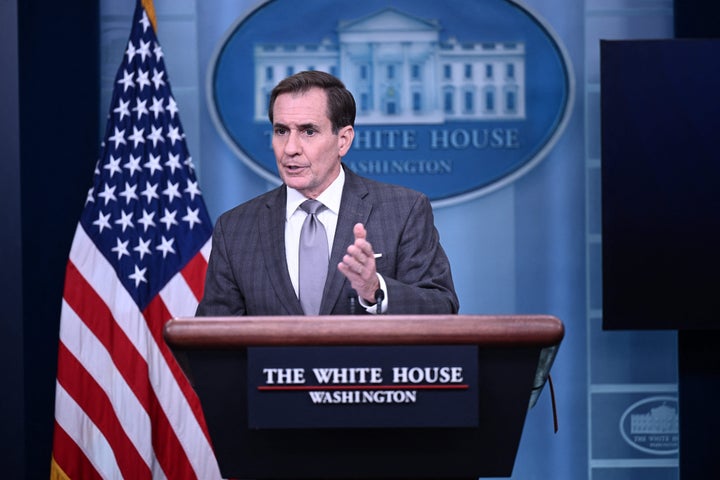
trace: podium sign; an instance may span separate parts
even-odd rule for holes
[[[565,330],[560,320],[550,316],[488,316],[454,315],[366,316],[256,317],[172,319],[165,327],[165,338],[199,396],[223,478],[248,479],[390,478],[401,479],[476,479],[480,477],[510,477],[527,412],[542,388]],[[388,396],[379,392],[396,391],[398,403],[332,403],[343,398],[343,381],[348,381],[351,400],[361,399],[368,381],[379,400]],[[310,392],[320,401],[330,402],[314,404]],[[441,388],[430,388],[441,379]],[[418,389],[408,388],[417,381]]]
[[[336,347],[253,347],[248,349],[248,422],[250,428],[341,428],[476,427],[478,423],[477,346],[378,346]]]

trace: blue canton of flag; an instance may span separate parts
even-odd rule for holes
[[[99,249],[115,268],[120,279],[142,310],[160,290],[197,252],[211,236],[212,226],[201,195],[175,102],[167,78],[162,51],[150,22],[143,10],[139,8],[132,30],[129,43],[117,75],[101,157],[96,168],[93,185],[88,194],[85,208],[80,221]]]

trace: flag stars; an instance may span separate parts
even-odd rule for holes
[[[121,211],[121,218],[115,221],[115,224],[121,225],[122,232],[125,232],[126,228],[135,228],[132,222],[133,212],[129,212]]]
[[[157,43],[155,43],[155,48],[154,46],[153,52],[155,55],[156,62],[158,62],[162,59],[164,55],[161,46]]]
[[[105,215],[101,212],[99,212],[98,217],[94,222],[93,220],[93,225],[99,226],[98,227],[101,234],[104,229],[105,228],[112,229],[111,224],[110,226],[109,220],[111,215],[109,213]]]
[[[163,258],[167,258],[166,257],[168,253],[176,253],[175,249],[173,248],[173,244],[175,240],[173,237],[168,239],[164,236],[162,236],[160,245],[156,246],[156,250],[163,252]]]
[[[137,52],[133,43],[130,41],[127,48],[125,53],[128,58],[126,62],[131,63],[133,59]]]
[[[129,175],[132,176],[136,171],[139,172],[143,170],[140,166],[140,162],[142,159],[142,157],[136,157],[131,154],[128,160],[123,166],[125,168],[129,170]]]
[[[112,187],[108,184],[104,184],[104,190],[97,195],[105,200],[105,207],[111,201],[116,201],[117,199],[114,192],[117,186],[112,186]]]
[[[120,166],[121,158],[116,158],[111,155],[109,160],[107,164],[103,168],[108,170],[110,178],[116,173],[122,173]]]
[[[149,42],[145,42],[145,41],[141,39],[140,42],[139,48],[137,50],[137,54],[141,56],[142,58],[142,62],[145,62],[146,58],[150,55],[150,49],[151,43]]]
[[[147,232],[148,228],[156,226],[154,221],[154,217],[156,212],[152,211],[153,212],[148,212],[147,210],[143,210],[143,214],[142,218],[137,221],[144,226],[144,232]]]
[[[137,119],[139,120],[141,119],[143,115],[147,115],[148,114],[148,110],[146,104],[147,104],[147,100],[138,100],[136,105],[132,110],[136,112],[137,114]]]
[[[154,68],[153,71],[152,81],[154,85],[156,90],[160,88],[160,86],[161,86],[165,85],[165,81],[163,79],[164,74],[165,76],[165,71],[158,71],[157,68]]]
[[[168,182],[166,188],[161,192],[168,197],[168,203],[172,203],[173,198],[183,198],[179,192],[179,188],[180,184],[179,183]]]
[[[162,104],[162,98],[154,97],[153,98],[152,104],[149,110],[154,113],[154,118],[158,118],[165,110],[164,106]]]
[[[141,193],[141,195],[145,196],[148,204],[154,199],[158,199],[160,198],[157,192],[158,184],[153,184],[147,181],[145,189]]]
[[[93,237],[93,241],[120,276],[124,285],[140,305],[181,268],[180,261],[208,239],[211,230],[197,179],[192,175],[193,165],[185,144],[186,137],[179,119],[179,105],[170,93],[170,83],[164,64],[164,53],[153,32],[153,25],[146,13],[138,13],[139,23],[134,23],[130,41],[126,42],[121,65],[113,81],[113,102],[109,110],[107,131],[101,142],[102,157],[96,163],[93,187],[87,191],[86,206],[81,221]]]
[[[184,191],[184,192],[189,194],[191,198],[192,201],[194,201],[196,195],[201,195],[201,193],[198,187],[198,182],[190,181],[188,181],[187,187]]]
[[[147,16],[147,14],[143,9],[141,21],[140,19],[139,23],[143,26],[143,32],[144,34],[147,30],[151,25],[151,24]]]
[[[173,146],[174,146],[176,141],[182,140],[182,136],[179,131],[179,127],[175,126],[177,127],[170,128],[167,135],[168,139],[170,139],[172,147]]]
[[[150,249],[150,245],[151,241],[149,240],[144,240],[138,236],[138,245],[132,249],[133,251],[138,252],[139,256],[142,261],[145,255],[153,255]]]
[[[191,156],[188,156],[184,162],[185,165],[192,171],[194,171],[194,164]]]
[[[134,87],[134,80],[133,82],[134,72],[124,71],[123,74],[123,78],[117,81],[117,83],[123,85],[123,92],[127,91],[128,88],[130,88]]]
[[[175,211],[171,211],[165,208],[163,217],[158,221],[165,224],[166,230],[170,230],[173,225],[178,225],[178,221],[175,219],[177,212]]]
[[[178,108],[176,103],[173,97],[169,95],[168,102],[168,103],[165,108],[170,113],[171,119],[174,119],[175,114],[178,112]]]
[[[108,140],[114,142],[115,144],[114,148],[117,150],[118,149],[118,145],[127,143],[124,136],[124,130],[120,130],[116,127],[114,127],[114,131],[113,135],[108,138]]]
[[[155,148],[157,144],[158,140],[159,141],[164,143],[164,139],[162,135],[162,126],[158,127],[153,126],[152,124],[151,129],[152,130],[150,135],[148,135],[148,140],[151,140],[153,144],[153,148]]]
[[[129,243],[127,240],[123,242],[118,238],[116,240],[116,246],[110,250],[118,254],[117,259],[119,260],[125,255],[130,256],[129,252],[127,248]]]
[[[144,268],[140,269],[137,265],[134,268],[134,273],[129,275],[129,278],[135,282],[136,289],[141,283],[147,283],[145,276],[148,268]]]
[[[141,91],[147,86],[148,88],[151,84],[149,77],[149,73],[148,71],[140,70],[137,77],[136,82],[137,86],[139,87],[139,91]]]
[[[125,199],[126,204],[128,204],[133,200],[138,200],[139,198],[136,193],[137,185],[130,185],[130,183],[126,182],[125,187],[123,191],[118,194]]]
[[[202,223],[199,217],[199,208],[195,209],[191,209],[190,207],[187,207],[187,211],[186,215],[182,217],[182,220],[188,223],[189,230],[193,230],[194,224],[200,224]]]
[[[127,139],[133,141],[134,146],[132,147],[136,149],[139,143],[144,143],[145,141],[144,132],[144,128],[139,129],[135,126],[133,124],[133,133]]]
[[[179,160],[180,158],[180,154],[176,155],[171,153],[170,152],[168,161],[164,164],[166,167],[170,168],[172,174],[174,175],[176,169],[181,169],[182,167]]]
[[[119,114],[119,121],[123,120],[124,116],[130,116],[129,106],[130,102],[129,100],[127,101],[121,100],[120,98],[118,107],[117,107],[112,111],[115,113]]]
[[[161,157],[158,155],[156,156],[151,154],[149,160],[142,166],[149,169],[151,177],[155,171],[163,171],[162,167],[160,164]]]

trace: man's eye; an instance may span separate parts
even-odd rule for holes
[[[304,131],[304,132],[307,136],[311,136],[315,135],[316,131],[314,129],[310,128],[309,128]]]
[[[287,131],[285,128],[277,127],[274,130],[275,135],[283,135],[287,133]]]

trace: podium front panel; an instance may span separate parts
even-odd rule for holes
[[[526,414],[540,349],[532,347],[513,348],[477,348],[477,367],[475,384],[479,386],[476,408],[477,427],[350,428],[251,428],[248,416],[248,348],[213,350],[194,349],[175,353],[186,360],[184,368],[200,398],[221,471],[225,478],[249,479],[348,478],[455,478],[506,477],[511,475]],[[339,348],[353,349],[358,347],[348,346]]]

